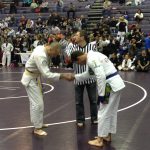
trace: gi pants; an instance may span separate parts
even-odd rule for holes
[[[3,67],[4,66],[6,65],[6,59],[7,57],[7,66],[10,66],[11,60],[11,52],[7,51],[8,52],[3,52],[2,63]]]
[[[40,76],[36,77],[27,71],[24,72],[26,73],[24,73],[21,81],[23,85],[24,85],[29,99],[30,105],[30,115],[31,121],[33,124],[35,128],[41,128],[43,124],[43,117],[44,107],[43,96],[41,87],[41,83],[39,83],[39,80]]]
[[[117,123],[117,112],[120,100],[121,91],[116,91],[118,92],[111,92],[109,100],[109,103],[108,104],[104,104],[100,103],[100,106],[98,112],[98,136],[101,137],[107,137],[109,133],[115,134],[116,133]]]

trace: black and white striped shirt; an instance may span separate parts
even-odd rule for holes
[[[68,56],[70,56],[73,51],[80,51],[88,53],[90,50],[94,50],[95,52],[96,48],[96,44],[92,43],[88,43],[86,46],[82,47],[80,47],[80,46],[76,44],[72,44],[72,46],[68,49],[66,53],[67,53]],[[75,74],[77,74],[82,73],[86,71],[87,65],[80,65],[75,63],[74,62],[73,67]],[[79,82],[75,81],[75,84],[81,85],[84,84],[89,84],[95,82],[95,79],[91,78],[89,79],[88,79],[84,81]]]

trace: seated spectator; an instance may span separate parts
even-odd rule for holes
[[[82,29],[86,29],[87,27],[87,21],[84,15],[82,15],[80,16],[81,22],[81,27]]]
[[[40,10],[39,5],[34,1],[36,0],[33,0],[30,6],[31,7],[31,11],[34,12],[40,12]]]
[[[23,7],[29,7],[31,5],[32,1],[33,0],[23,0]]]
[[[53,13],[52,16],[51,21],[51,25],[58,26],[60,26],[61,20],[61,18],[59,14],[57,13]]]
[[[127,0],[126,5],[129,6],[133,4],[133,0]]]
[[[52,26],[51,30],[52,34],[56,34],[54,35],[59,34],[60,34],[61,31],[59,27],[57,26]]]
[[[132,39],[133,37],[136,41],[136,46],[139,51],[143,45],[142,41],[143,43],[143,38],[141,33],[139,29],[138,28],[134,30],[132,34]]]
[[[17,8],[15,4],[16,3],[11,3],[10,5],[10,9],[9,13],[12,14],[16,13],[14,14],[16,14],[17,12]]]
[[[107,0],[105,0],[103,4],[103,13],[102,11],[103,16],[109,16],[110,18],[111,12],[111,5],[112,5],[111,1]]]
[[[116,69],[118,69],[119,63],[119,59],[118,61],[117,54],[116,53],[112,53],[110,59],[110,60],[114,65]]]
[[[141,54],[137,59],[137,65],[136,70],[140,72],[148,72],[150,68],[150,60],[145,50],[144,49],[141,53]]]
[[[119,4],[121,5],[125,4],[125,0],[119,0]]]
[[[25,30],[27,20],[25,16],[23,15],[22,15],[19,21],[19,25],[20,23],[21,25]]]
[[[45,1],[44,0],[40,6],[40,11],[44,13],[49,11],[47,10],[49,9],[48,6],[48,1],[46,0]]]
[[[121,65],[119,66],[118,67],[119,70],[125,71],[129,71],[134,70],[135,66],[133,64],[132,66],[132,61],[129,56],[130,55],[126,54],[123,60]]]
[[[75,19],[75,15],[76,9],[75,5],[71,2],[69,6],[69,8],[67,12],[67,16],[69,19],[70,15],[70,12],[74,13],[73,14],[73,19]]]
[[[141,10],[142,9],[138,9],[134,16],[135,22],[136,20],[138,24],[143,20],[144,16]]]
[[[33,28],[34,24],[34,21],[30,19],[28,19],[26,25],[26,30],[28,33],[32,33]]]
[[[129,20],[129,16],[128,11],[124,11],[123,15],[126,20],[128,21]]]
[[[10,17],[9,27],[10,26],[17,26],[17,20],[15,16],[15,14],[11,14]]]
[[[134,58],[137,54],[136,40],[134,38],[132,39],[131,40],[128,46],[128,52],[131,57]]]
[[[4,10],[6,6],[1,2],[0,3],[0,10],[1,14],[4,13]]]
[[[145,38],[144,40],[145,48],[148,52],[149,55],[150,53],[150,32]]]
[[[63,10],[64,4],[63,0],[57,0],[56,7],[56,11],[58,12],[62,12]]]
[[[80,30],[81,30],[82,26],[82,24],[80,18],[76,18],[73,23],[73,27],[75,31]]]
[[[142,0],[135,0],[135,5],[137,6],[142,4]]]
[[[42,35],[40,34],[36,35],[35,35],[34,39],[35,37],[35,39],[32,45],[33,48],[35,48],[39,45],[43,45],[44,43],[42,41]]]
[[[117,31],[116,30],[116,26],[118,22],[118,20],[114,17],[112,17],[109,23],[110,28],[111,32],[112,33],[116,33]]]

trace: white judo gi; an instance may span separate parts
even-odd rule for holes
[[[100,103],[100,106],[98,112],[98,136],[100,137],[104,137],[108,136],[109,133],[116,133],[117,121],[117,112],[119,104],[121,91],[125,86],[125,85],[119,74],[118,74],[116,69],[110,60],[106,56],[101,53],[92,51],[89,51],[87,55],[87,66],[92,69],[96,78],[97,82],[97,88],[99,97],[104,97],[105,93],[105,89],[106,83],[109,83],[112,89],[109,99],[109,103],[107,104]],[[81,74],[76,74],[75,76],[76,80],[80,81],[83,80],[87,79],[90,75],[89,70],[87,67],[87,71]]]
[[[43,115],[44,109],[43,98],[43,94],[41,90],[41,83],[38,82],[41,76],[41,75],[46,78],[49,78],[55,80],[59,80],[60,78],[60,74],[58,73],[54,73],[50,72],[49,65],[49,58],[46,53],[45,50],[44,46],[37,46],[34,50],[30,57],[25,66],[25,71],[22,77],[21,81],[24,86],[25,86],[29,100],[30,104],[30,113],[31,121],[33,124],[35,128],[41,128],[43,124]]]
[[[5,66],[6,64],[6,57],[7,59],[7,66],[9,66],[11,62],[11,52],[12,52],[14,47],[13,46],[11,43],[3,43],[1,47],[3,54],[2,61],[2,65]]]

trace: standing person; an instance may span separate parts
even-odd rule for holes
[[[2,45],[1,47],[3,54],[2,61],[2,65],[5,66],[6,64],[6,58],[7,60],[7,67],[9,67],[11,62],[11,52],[12,52],[14,48],[12,44],[8,42],[8,39],[5,39],[5,41]]]
[[[134,18],[135,20],[138,24],[143,20],[144,16],[141,10],[142,9],[138,9],[136,13],[134,14]]]
[[[71,2],[69,5],[69,8],[67,12],[67,17],[69,20],[70,14],[71,11],[73,14],[73,19],[75,19],[75,15],[76,9],[75,5]]]
[[[93,72],[97,82],[98,96],[98,102],[100,102],[100,106],[98,112],[98,135],[95,139],[88,142],[91,145],[101,147],[104,145],[104,140],[110,141],[111,139],[111,134],[115,134],[116,133],[117,121],[117,112],[120,100],[121,90],[125,87],[124,83],[113,64],[112,63],[108,58],[108,57],[103,54],[98,52],[90,51],[86,53],[80,51],[76,51],[71,54],[71,61],[76,62],[81,65],[87,64],[87,69],[84,73],[75,75],[75,79],[78,81],[82,81],[90,77],[91,73],[90,74],[89,69],[90,67]]]
[[[109,16],[110,18],[111,12],[112,2],[108,0],[105,0],[103,4],[103,9],[102,14],[105,16]]]
[[[125,36],[128,31],[127,23],[123,16],[119,18],[119,21],[116,26],[118,27],[117,39],[120,41],[120,45],[123,45],[124,44]]]
[[[33,133],[37,135],[44,136],[48,134],[43,130],[42,131],[42,127],[47,127],[47,125],[43,124],[43,115],[44,109],[43,96],[42,92],[40,79],[41,77],[42,76],[49,79],[56,80],[63,79],[67,79],[69,78],[69,74],[65,74],[55,73],[50,72],[49,65],[49,61],[50,57],[52,57],[57,56],[60,52],[59,47],[59,43],[57,42],[52,42],[50,45],[48,44],[36,47],[30,57],[25,66],[25,71],[22,77],[21,83],[24,85],[29,99],[30,105],[30,112],[31,122],[32,122],[34,126],[34,130]]]
[[[88,94],[88,95],[90,103],[91,122],[93,124],[97,124],[97,109],[96,92],[96,83],[94,79],[92,78],[89,79],[84,81],[79,82],[75,80],[75,92],[76,110],[76,114],[77,126],[79,127],[83,127],[85,122],[84,106],[83,99],[84,90],[85,86]],[[88,52],[90,50],[94,50],[95,46],[91,43],[88,43],[87,36],[88,38],[88,36],[84,30],[81,30],[75,33],[74,39],[76,44],[73,44],[67,51],[68,57],[74,51]],[[74,64],[73,65],[74,73],[79,74],[85,71],[86,69],[86,65],[80,66],[82,65]]]

